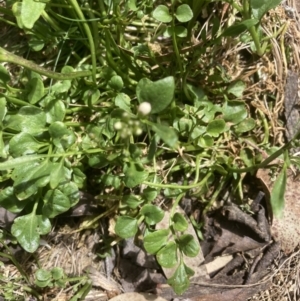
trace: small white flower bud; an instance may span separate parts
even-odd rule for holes
[[[144,116],[148,115],[151,111],[151,104],[147,102],[143,102],[139,105],[138,109],[138,113]]]
[[[119,121],[117,121],[114,125],[115,130],[119,130],[122,129],[122,123]]]
[[[141,135],[143,131],[142,130],[141,128],[137,128],[136,130],[135,128],[135,135],[137,135],[137,136]]]

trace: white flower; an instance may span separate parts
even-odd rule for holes
[[[151,111],[151,104],[147,102],[143,102],[139,105],[138,109],[138,113],[142,115],[143,116],[144,116],[148,115]]]
[[[141,128],[137,128],[136,127],[135,132],[134,134],[138,136],[139,135],[141,135],[143,131],[142,130]]]
[[[122,123],[119,121],[117,121],[114,125],[115,130],[119,130],[122,129]]]

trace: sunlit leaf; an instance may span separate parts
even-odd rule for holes
[[[153,17],[157,20],[161,22],[167,23],[171,21],[172,19],[171,15],[170,15],[168,7],[164,5],[158,5],[153,12]]]
[[[177,250],[177,246],[175,242],[169,242],[160,250],[159,250],[156,256],[158,262],[162,267],[169,268],[175,266],[178,261]]]
[[[149,225],[154,225],[161,221],[163,219],[164,215],[164,211],[160,208],[157,206],[150,204],[146,204],[141,208],[140,213],[141,214],[145,216],[145,222]]]
[[[151,103],[151,114],[155,114],[160,112],[168,107],[172,101],[174,96],[175,88],[175,84],[174,77],[170,76],[154,82],[146,78],[141,79],[138,84],[136,90],[137,96],[139,103],[146,102]]]
[[[170,231],[171,230],[165,229],[160,229],[162,230],[157,230],[154,232],[150,233],[144,237],[144,246],[147,252],[151,254],[156,254],[167,242]]]
[[[185,4],[183,4],[177,7],[175,15],[179,22],[186,22],[190,21],[193,17],[193,12],[189,5]]]
[[[121,216],[120,218],[119,216],[116,222],[115,229],[116,234],[123,238],[128,238],[133,237],[136,233],[138,229],[137,219],[136,221],[136,219],[129,216]]]

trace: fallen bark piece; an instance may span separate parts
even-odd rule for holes
[[[143,293],[129,292],[131,293],[126,293],[116,296],[109,300],[114,301],[167,301],[167,300],[163,298],[152,294]]]
[[[225,267],[228,263],[232,261],[233,257],[232,255],[227,255],[223,256],[219,256],[217,257],[212,261],[210,262],[205,265],[207,270],[208,274],[211,274],[216,272],[220,270]]]
[[[285,91],[284,104],[285,109],[286,127],[286,135],[289,142],[296,134],[300,128],[300,126],[299,122],[300,116],[298,106],[299,102],[298,89],[298,83],[299,77],[297,73],[290,70],[289,69],[287,76]]]
[[[262,286],[258,288],[257,287],[239,288],[229,290],[204,296],[195,297],[190,299],[192,301],[240,301],[244,301],[256,294],[259,290],[265,290],[264,286]],[[265,287],[268,288],[268,286]]]
[[[193,282],[187,291],[183,295],[179,296],[175,294],[171,287],[165,284],[157,288],[157,294],[168,300],[174,300],[175,298],[179,301],[241,301],[245,301],[260,291],[268,289],[271,285],[271,281],[267,280],[255,284],[245,285],[231,285],[212,283],[211,281],[203,282]],[[265,276],[267,272],[262,274],[262,276]]]
[[[259,237],[265,241],[269,241],[270,237],[268,232],[266,228],[264,229],[260,229],[259,226],[264,225],[264,227],[266,223],[262,223],[262,214],[260,214],[260,220],[258,225],[258,223],[254,218],[247,213],[242,211],[239,207],[233,204],[228,206],[224,206],[222,210],[222,214],[227,217],[229,221],[235,221],[240,223],[248,227],[256,233]]]
[[[215,239],[216,241],[213,247],[210,251],[205,258],[205,263],[212,261],[216,257],[220,255],[228,255],[233,254],[239,252],[244,252],[258,248],[264,247],[265,243],[261,243],[245,235],[244,229],[240,227],[236,227],[235,223],[230,222],[222,220],[219,221],[215,220],[214,224],[216,228],[220,229],[221,235]]]
[[[269,247],[265,254],[259,262],[256,268],[256,272],[258,273],[265,270],[266,268],[270,267],[272,263],[276,258],[279,254],[280,250],[280,244],[276,242]]]

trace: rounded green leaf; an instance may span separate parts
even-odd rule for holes
[[[282,0],[267,0],[263,1],[259,0],[252,0],[251,3],[252,15],[258,19],[261,19],[265,13],[269,11],[270,9],[274,8],[282,2]]]
[[[14,224],[12,225],[11,232],[17,239],[21,246],[28,252],[32,253],[36,251],[39,246],[40,238],[40,234],[43,235],[49,233],[51,229],[51,225],[50,220],[46,218],[41,216],[37,216],[31,213],[32,214],[25,215],[18,217],[14,220]]]
[[[31,253],[35,251],[38,247],[39,245],[40,237],[38,233],[37,232],[37,218],[35,215],[29,214],[18,217],[14,220],[14,224],[12,225],[11,232],[17,239],[20,244],[26,251]]]
[[[123,81],[121,77],[117,75],[116,75],[112,77],[108,83],[111,88],[115,90],[120,90],[122,89],[124,85]]]
[[[4,66],[0,65],[0,83],[5,84],[10,81],[10,76],[7,70]]]
[[[188,31],[186,30],[188,29],[182,26],[176,26],[175,28],[175,32],[176,36],[180,37],[182,38],[187,37]]]
[[[45,281],[50,280],[52,276],[50,271],[43,269],[39,269],[35,272],[35,276],[37,280],[41,281]]]
[[[18,27],[20,28],[24,28],[24,26],[21,19],[22,9],[22,2],[15,2],[12,6],[12,11],[17,21]]]
[[[148,178],[148,172],[146,172],[141,164],[133,162],[129,162],[126,167],[125,169],[125,173],[124,182],[127,187],[132,188],[140,184]]]
[[[146,78],[141,79],[138,84],[136,90],[137,96],[139,103],[146,102],[151,103],[151,114],[155,114],[160,112],[167,108],[171,103],[173,99],[175,90],[175,84],[174,77],[170,76],[163,79],[153,82]]]
[[[56,95],[61,94],[67,92],[68,92],[71,87],[72,80],[61,80],[61,81],[57,81],[51,88],[51,92],[54,92]],[[74,72],[74,70],[70,70],[69,72]],[[70,66],[66,66],[64,68],[68,67]],[[62,72],[63,74],[63,69]]]
[[[167,23],[172,21],[172,16],[170,15],[168,7],[164,5],[158,5],[153,12],[153,17],[157,20],[161,22]]]
[[[168,279],[167,283],[172,286],[172,287],[177,295],[180,295],[184,293],[188,288],[190,284],[189,278],[191,269],[187,268],[182,261],[177,268],[175,272],[172,277]]]
[[[43,199],[44,203],[44,205],[42,209],[43,215],[49,217],[49,218],[53,218],[58,215],[70,209],[71,205],[69,198],[65,195],[59,190],[57,189],[53,189],[55,190],[48,190],[45,195]]]
[[[51,124],[48,129],[50,134],[53,139],[53,141],[54,145],[58,147],[62,147],[66,149],[75,143],[76,139],[74,134],[72,130],[69,130],[63,122],[58,121]]]
[[[122,217],[118,217],[116,223],[115,227],[115,231],[117,235],[123,238],[128,238],[133,237],[136,233],[138,229],[137,219],[136,221],[136,219],[129,216],[120,216]]]
[[[211,136],[207,135],[204,135],[200,137],[199,136],[198,145],[201,147],[205,148],[213,146],[214,142],[214,140]]]
[[[69,198],[71,205],[72,206],[76,205],[79,201],[80,194],[79,191],[78,187],[74,182],[70,181],[65,184],[64,185],[60,184],[59,188],[62,193]]]
[[[8,125],[6,126],[15,130],[29,133],[33,135],[42,133],[44,131],[46,123],[46,116],[44,112],[39,108],[31,106],[23,106],[18,112],[18,114],[10,116],[8,120]]]
[[[164,125],[158,124],[151,124],[151,127],[154,132],[167,144],[171,147],[177,146],[176,145],[178,141],[178,137],[174,129]]]
[[[252,118],[246,118],[237,125],[234,127],[234,131],[238,134],[247,132],[253,129],[254,128],[256,123],[254,119]]]
[[[90,106],[98,104],[99,100],[99,99],[101,95],[100,91],[98,89],[92,88],[94,89],[89,89],[84,92],[83,99],[86,105]]]
[[[31,134],[21,132],[21,133],[14,135],[12,139],[9,142],[9,153],[14,157],[18,157],[24,155],[32,154],[38,152],[38,151],[41,147],[45,146],[45,143],[41,143],[34,138]]]
[[[194,257],[197,256],[200,250],[200,247],[198,242],[196,242],[196,241],[192,235],[188,234],[182,234],[178,239],[178,243],[180,248],[186,256],[190,257]]]
[[[142,193],[141,197],[148,202],[151,202],[152,201],[157,197],[158,193],[157,189],[156,188],[148,187],[144,189]]]
[[[28,44],[31,49],[31,50],[35,51],[39,51],[43,49],[45,45],[45,44],[44,40],[39,38],[40,37],[35,36],[31,36],[29,42],[28,40]]]
[[[21,11],[21,15],[20,17],[21,21],[25,28],[30,29],[31,29],[36,21],[37,21],[44,10],[46,3],[34,1],[35,0],[23,0],[22,2]]]
[[[172,36],[173,32],[175,32],[175,35],[179,37],[183,38],[187,36],[187,28],[183,26],[175,26],[175,28],[171,27],[167,27],[166,31],[164,32],[163,36],[167,38]]]
[[[221,35],[226,37],[229,36],[237,36],[241,34],[245,31],[251,27],[252,27],[258,23],[259,22],[258,19],[257,19],[251,18],[253,19],[249,19],[242,21],[244,22],[235,23],[226,29]]]
[[[175,242],[169,242],[160,250],[159,250],[156,256],[158,262],[161,266],[166,268],[170,268],[176,265],[178,261],[177,250],[177,246]]]
[[[228,101],[223,109],[223,117],[226,122],[230,122],[234,124],[237,124],[243,120],[247,117],[247,111],[244,103],[240,101]]]
[[[164,211],[158,207],[150,204],[145,204],[140,211],[140,215],[141,214],[145,216],[145,222],[149,225],[154,225],[162,220],[164,216]]]
[[[175,12],[176,17],[179,22],[186,22],[190,21],[193,17],[193,12],[189,5],[185,4],[181,4],[176,10],[176,14]]]
[[[37,102],[41,100],[44,95],[44,88],[43,81],[39,78],[38,77],[34,77],[28,82],[27,87],[30,91],[27,97],[28,102],[32,104],[36,104]]]
[[[48,124],[50,124],[56,121],[63,121],[65,116],[66,110],[64,102],[56,97],[55,95],[50,94],[46,96],[42,102],[42,104],[44,107],[44,111],[46,114],[46,119]]]
[[[169,237],[170,231],[167,229],[162,229],[151,233],[144,237],[144,247],[147,252],[151,254],[156,254],[161,248],[165,246],[168,240],[168,235]]]
[[[127,195],[123,196],[122,202],[130,208],[133,209],[137,208],[143,201],[136,197],[137,196],[131,195]]]
[[[9,186],[0,190],[0,206],[4,208],[13,213],[18,213],[22,211],[27,204],[28,202],[28,200],[20,202],[15,195],[13,187]]]
[[[44,235],[48,234],[51,230],[51,224],[50,220],[46,217],[42,215],[37,215],[37,224],[38,222],[37,233],[40,235]]]
[[[11,176],[14,181],[13,185],[15,194],[19,200],[24,200],[36,193],[39,187],[44,187],[49,183],[51,170],[52,169],[51,162],[47,160],[40,162],[29,162],[15,168]]]
[[[226,124],[224,120],[222,119],[216,119],[208,123],[207,128],[207,134],[208,134],[214,137],[218,137],[220,134],[224,132]]]
[[[50,280],[44,281],[35,280],[34,282],[37,287],[43,288],[49,286],[51,286],[51,278]]]
[[[121,183],[120,178],[116,175],[117,176],[110,174],[105,174],[101,179],[101,183],[105,186],[111,186],[115,188],[116,189],[118,189],[120,187]]]
[[[86,178],[86,174],[79,168],[73,168],[73,180],[76,185],[81,189],[81,188],[85,187]]]
[[[62,268],[58,267],[53,267],[55,268],[51,269],[51,274],[53,279],[56,280],[62,279],[64,276],[64,272]]]
[[[181,214],[177,212],[176,212],[173,217],[172,219],[173,223],[173,227],[175,231],[185,231],[188,227],[188,223],[185,217]]]
[[[115,98],[115,105],[125,111],[131,113],[130,102],[130,98],[127,94],[123,93],[119,93]]]
[[[54,189],[61,183],[65,181],[66,181],[65,173],[65,169],[63,163],[63,161],[59,162],[61,163],[54,163],[52,164],[52,168],[50,176],[50,186],[53,190]]]
[[[233,83],[228,87],[227,92],[232,94],[237,97],[242,97],[244,91],[246,87],[245,83],[242,81],[238,81]]]

